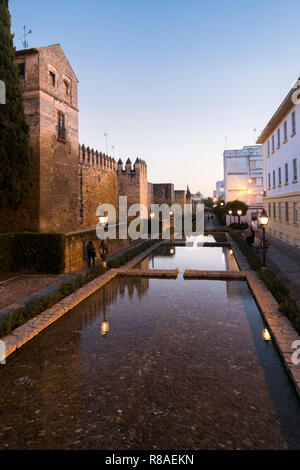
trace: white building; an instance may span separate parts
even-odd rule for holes
[[[225,150],[223,155],[224,159],[224,198],[226,203],[237,199],[246,203],[250,207],[245,217],[242,217],[241,220],[256,225],[257,218],[263,207],[263,177],[262,148],[261,144],[260,145],[246,146],[241,149],[235,150]],[[226,223],[230,224],[230,218],[228,215]],[[234,222],[232,217],[231,222]]]
[[[266,196],[264,202],[265,209],[270,217],[267,230],[271,235],[299,248],[300,242],[300,232],[298,216],[298,210],[300,203],[299,161],[300,157],[300,105],[295,101],[299,95],[299,90],[292,88],[271,119],[262,132],[257,142],[263,145],[264,181]]]
[[[216,184],[216,189],[213,193],[213,197],[215,197],[219,199],[223,199],[224,197],[224,182],[223,180],[221,181],[217,181]]]

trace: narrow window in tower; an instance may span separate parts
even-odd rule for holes
[[[65,87],[65,91],[66,95],[68,95],[69,97],[70,93],[70,86],[69,84],[65,79],[64,83]]]
[[[23,87],[25,84],[25,62],[23,62],[18,64],[18,71],[23,83]]]
[[[50,82],[53,87],[55,87],[56,83],[56,76],[54,72],[50,71],[49,70]]]
[[[65,116],[63,113],[59,112],[58,115],[58,139],[64,141],[66,140],[66,136],[65,121]]]

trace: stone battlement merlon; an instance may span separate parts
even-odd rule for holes
[[[122,174],[128,174],[143,173],[147,173],[147,165],[145,161],[138,158],[137,158],[134,164],[132,166],[131,160],[127,159],[125,166],[125,168],[123,167],[123,163],[121,159],[120,158],[117,164],[117,173]]]
[[[85,164],[91,166],[101,169],[106,169],[116,171],[116,163],[115,159],[99,151],[89,147],[85,147],[85,145],[79,145],[78,158],[79,156],[79,163]]]

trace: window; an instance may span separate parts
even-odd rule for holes
[[[271,218],[272,217],[271,208],[271,203],[269,203],[269,217]]]
[[[276,219],[276,203],[273,203],[273,218]]]
[[[50,71],[49,70],[50,81],[52,86],[55,87],[56,83],[56,76],[54,72]]]
[[[278,128],[277,133],[277,144],[279,148],[280,146],[280,128]]]
[[[291,127],[292,133],[293,135],[296,131],[296,122],[295,111],[293,111],[291,115]]]
[[[279,234],[279,238],[282,239],[283,239],[283,234],[281,231]]]
[[[282,184],[281,173],[281,167],[279,167],[278,170],[278,185],[281,185]]]
[[[289,206],[287,201],[285,204],[285,214],[286,222],[290,221],[289,220]]]
[[[297,203],[293,203],[293,220],[294,224],[298,224],[298,205]]]
[[[298,248],[299,246],[299,240],[298,239],[294,239],[294,246]]]
[[[271,189],[271,176],[269,172],[268,175],[268,189]]]
[[[284,141],[288,140],[287,139],[287,121],[284,121]]]
[[[268,139],[267,146],[267,154],[269,157],[270,153],[270,142]]]
[[[66,95],[70,96],[70,85],[68,81],[64,80],[65,91]]]
[[[65,120],[65,116],[63,113],[59,112],[58,115],[58,139],[61,140],[65,141],[66,137]]]
[[[19,63],[18,66],[18,71],[21,78],[23,82],[24,85],[25,81],[25,62],[21,63]]]
[[[285,183],[288,183],[289,179],[288,174],[288,165],[286,162],[285,167]]]
[[[290,242],[290,236],[288,235],[286,235],[286,240],[289,244]]]
[[[256,170],[256,161],[255,160],[251,160],[250,163],[250,169],[254,170],[255,168]]]
[[[275,139],[273,134],[272,139],[272,152],[276,151],[275,150]]]
[[[279,221],[282,221],[282,203],[279,203]]]
[[[275,170],[273,170],[273,187],[275,187],[276,183],[276,179]]]
[[[297,159],[293,159],[293,181],[296,181],[297,179]]]

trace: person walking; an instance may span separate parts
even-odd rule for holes
[[[88,264],[89,269],[91,267],[91,263],[93,260],[93,265],[95,265],[96,251],[94,245],[92,241],[89,241],[88,245],[87,246]]]
[[[248,244],[250,247],[254,244],[255,236],[255,232],[252,226],[250,229],[250,233],[246,238],[246,240]]]

